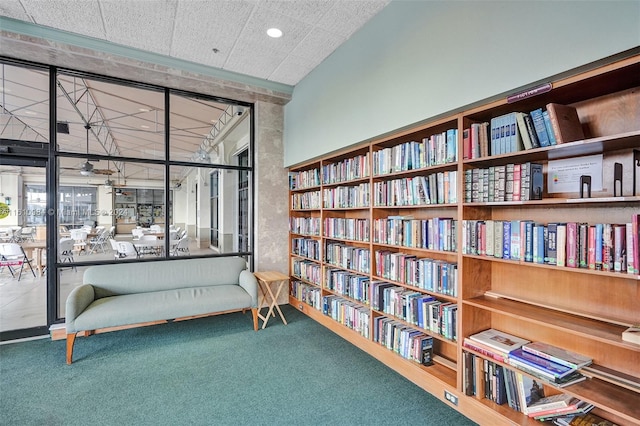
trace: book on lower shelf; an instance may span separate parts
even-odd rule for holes
[[[557,394],[543,397],[528,407],[529,416],[532,416],[540,413],[540,414],[561,408],[566,408],[570,406],[579,400],[571,395],[561,393]]]
[[[491,328],[475,334],[471,335],[469,339],[480,343],[504,353],[509,353],[519,348],[523,345],[531,341]]]

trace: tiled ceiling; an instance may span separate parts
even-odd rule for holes
[[[295,85],[363,25],[388,4],[389,0],[293,0],[287,1],[269,0],[59,0],[1,0],[0,15],[114,43],[284,84]],[[266,30],[272,27],[280,28],[285,35],[275,40],[267,36]]]

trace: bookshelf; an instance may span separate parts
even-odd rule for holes
[[[290,168],[290,304],[480,424],[534,424],[539,423],[505,404],[501,406],[485,398],[480,389],[473,395],[465,395],[464,353],[472,351],[462,346],[463,339],[491,327],[531,341],[541,341],[591,357],[595,365],[613,370],[627,381],[640,382],[640,345],[622,341],[621,334],[627,327],[640,322],[640,274],[585,267],[560,266],[533,259],[535,251],[525,241],[525,235],[532,236],[534,225],[549,229],[549,224],[585,224],[585,228],[629,223],[640,210],[638,183],[633,196],[634,152],[640,150],[640,55],[635,54],[549,80],[552,90],[512,102],[506,97],[483,103]],[[584,132],[584,139],[561,144],[473,158],[464,150],[469,129],[511,112],[529,112],[552,103],[575,106]],[[587,380],[560,389],[545,383],[547,394],[566,393],[595,405],[594,413],[619,424],[640,424],[640,391],[608,377],[587,375]],[[547,178],[563,160],[577,160],[598,154],[596,171],[602,170],[602,189],[594,187],[590,197],[580,197],[578,190],[550,190]],[[500,192],[497,169],[511,170],[530,163],[539,164],[544,172],[541,199],[521,199],[506,180],[507,196]],[[391,325],[411,336],[431,336],[432,365],[424,365],[401,354],[408,343],[385,343],[383,328]],[[506,223],[522,230],[521,255],[514,248],[505,256],[487,253],[486,227],[503,230]],[[483,180],[493,172],[488,182],[496,185],[490,197],[469,192],[468,178],[474,192],[473,170],[486,170]],[[621,195],[613,192],[615,163],[623,164]],[[475,352],[476,381],[482,381],[484,355]],[[445,316],[438,324],[431,324],[427,317],[434,312]],[[531,230],[527,230],[526,221],[532,221]]]

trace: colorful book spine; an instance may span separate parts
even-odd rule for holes
[[[574,268],[578,267],[578,224],[575,222],[568,222],[566,225],[566,266],[569,267]]]
[[[557,223],[550,223],[547,227],[547,239],[545,263],[552,265],[557,265],[557,248],[556,244],[557,242]]]

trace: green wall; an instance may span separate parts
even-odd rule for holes
[[[285,166],[298,163],[496,95],[635,47],[640,46],[640,1],[410,1],[394,0],[294,88],[292,100],[285,106]]]

